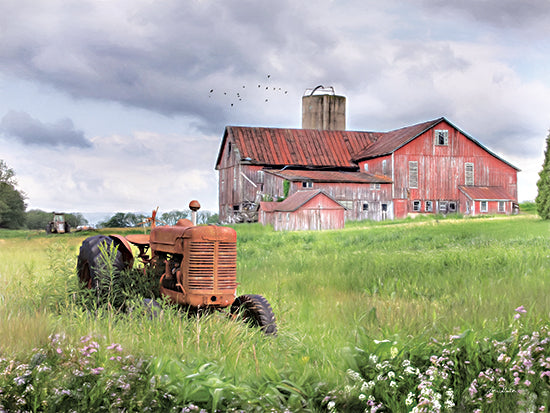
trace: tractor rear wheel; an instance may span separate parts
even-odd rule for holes
[[[236,298],[230,309],[231,315],[236,315],[240,314],[243,320],[253,326],[259,327],[267,335],[277,335],[277,330],[275,317],[270,304],[263,296],[250,294],[251,295],[242,295]]]
[[[102,235],[95,235],[84,240],[80,248],[77,265],[77,271],[80,282],[87,288],[97,288],[100,284],[100,278],[103,270],[101,256],[102,252],[99,246],[104,245],[106,249],[114,242],[112,238]],[[118,249],[113,264],[114,268],[120,271],[124,270],[127,265],[124,260],[122,252]]]

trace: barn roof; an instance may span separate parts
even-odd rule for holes
[[[379,134],[372,132],[337,131],[305,129],[291,129],[256,127],[226,126],[221,148],[225,146],[227,138],[235,143],[240,153],[240,158],[253,164],[268,166],[284,166],[289,165],[301,167],[328,167],[357,169],[357,164],[353,161],[354,155],[373,143]],[[221,161],[222,149],[220,150],[216,164],[217,170]]]
[[[263,170],[266,172],[291,181],[307,181],[333,183],[353,183],[374,184],[372,183],[389,184],[393,182],[389,177],[362,172],[323,171],[315,170],[292,170],[286,169],[284,170]]]
[[[469,199],[476,201],[513,201],[514,199],[505,189],[501,187],[477,186],[459,186],[459,190],[465,194]]]
[[[260,127],[226,126],[216,163],[216,169],[219,169],[223,149],[228,138],[236,144],[239,151],[241,160],[257,165],[275,167],[289,166],[307,168],[335,168],[354,170],[358,169],[358,161],[370,159],[391,154],[441,122],[445,122],[458,131],[475,144],[491,155],[519,171],[519,169],[491,151],[474,138],[460,129],[443,117],[401,128],[386,132],[358,131],[338,131],[303,129],[289,129]]]
[[[346,208],[325,192],[321,190],[300,190],[291,195],[283,201],[279,202],[261,202],[261,208],[267,212],[294,212],[315,197],[320,195],[328,198],[335,203],[336,206],[346,210]]]
[[[448,125],[457,130],[468,139],[494,157],[505,163],[518,171],[519,169],[490,150],[474,138],[453,124],[444,117],[387,132],[378,134],[376,142],[356,154],[353,160],[358,161],[366,159],[370,159],[391,154],[441,122],[446,122]]]
[[[398,129],[379,134],[382,136],[377,141],[362,151],[356,154],[355,158],[356,160],[365,159],[391,154],[396,150],[403,146],[445,119],[442,117],[437,119]]]

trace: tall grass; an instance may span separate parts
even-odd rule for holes
[[[140,374],[154,383],[147,386],[132,381],[139,394],[124,401],[109,400],[113,409],[142,410],[145,404],[158,410],[194,403],[211,411],[219,409],[315,411],[336,409],[347,411],[374,407],[410,410],[405,399],[418,384],[413,379],[397,383],[400,396],[390,397],[392,389],[377,382],[376,391],[363,391],[364,384],[391,371],[375,368],[385,358],[395,373],[406,359],[421,371],[430,367],[430,356],[459,347],[475,360],[477,353],[497,354],[485,366],[460,370],[461,383],[441,380],[441,386],[455,387],[454,403],[466,406],[478,406],[464,394],[457,394],[459,385],[468,387],[480,371],[495,367],[498,354],[477,343],[505,340],[514,331],[543,331],[550,315],[547,274],[550,266],[550,224],[531,215],[504,219],[450,220],[408,220],[381,224],[354,223],[342,231],[279,233],[258,225],[237,225],[239,293],[263,294],[271,303],[277,318],[279,336],[273,340],[219,313],[198,318],[189,316],[164,303],[162,315],[152,321],[138,300],[129,304],[133,313],[102,310],[91,312],[79,305],[79,285],[74,271],[78,248],[85,235],[73,234],[48,237],[26,233],[8,237],[2,232],[0,238],[0,359],[26,361],[41,353],[54,357],[58,349],[79,353],[90,367],[84,370],[92,387],[99,367],[116,375],[120,365],[111,363],[109,347],[116,343],[128,359],[140,360]],[[82,408],[95,408],[111,387],[100,374],[104,391],[83,401]],[[47,366],[55,371],[84,361],[58,357]],[[97,344],[98,355],[83,356],[82,336]],[[75,378],[58,378],[68,393],[76,392]],[[513,310],[521,305],[525,307],[520,330]],[[65,400],[48,398],[60,410],[71,404]],[[17,377],[4,374],[1,378],[12,384]],[[391,343],[383,352],[374,342]],[[370,353],[379,358],[370,368]],[[12,400],[14,408],[26,409]],[[420,404],[419,390],[414,403]],[[510,355],[519,353],[517,345]]]

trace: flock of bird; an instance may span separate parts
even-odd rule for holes
[[[245,93],[246,85],[242,85],[238,92],[234,90],[226,90],[222,92],[224,97],[229,97],[231,101],[229,106],[232,107],[239,102],[242,102],[245,97]],[[258,84],[256,89],[264,90],[264,86],[266,92],[288,94],[288,91],[280,87],[274,87],[270,85],[266,85]],[[210,98],[217,94],[216,93],[215,89],[210,89],[208,98]],[[265,103],[269,102],[270,95],[264,95],[263,99]],[[271,77],[268,73],[267,78],[268,83]]]

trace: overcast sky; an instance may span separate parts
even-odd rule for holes
[[[333,86],[337,94],[347,96],[347,125],[350,130],[386,131],[443,116],[519,169],[519,201],[534,200],[550,122],[550,6],[549,0],[384,0],[326,0],[303,2],[292,0],[149,1],[143,0],[3,0],[0,4],[0,158],[15,170],[19,186],[27,195],[28,209],[59,210],[74,212],[123,211],[144,212],[160,206],[160,212],[186,208],[191,199],[198,199],[206,210],[217,211],[217,175],[214,166],[225,125],[301,127],[301,98],[305,90],[319,85]]]

